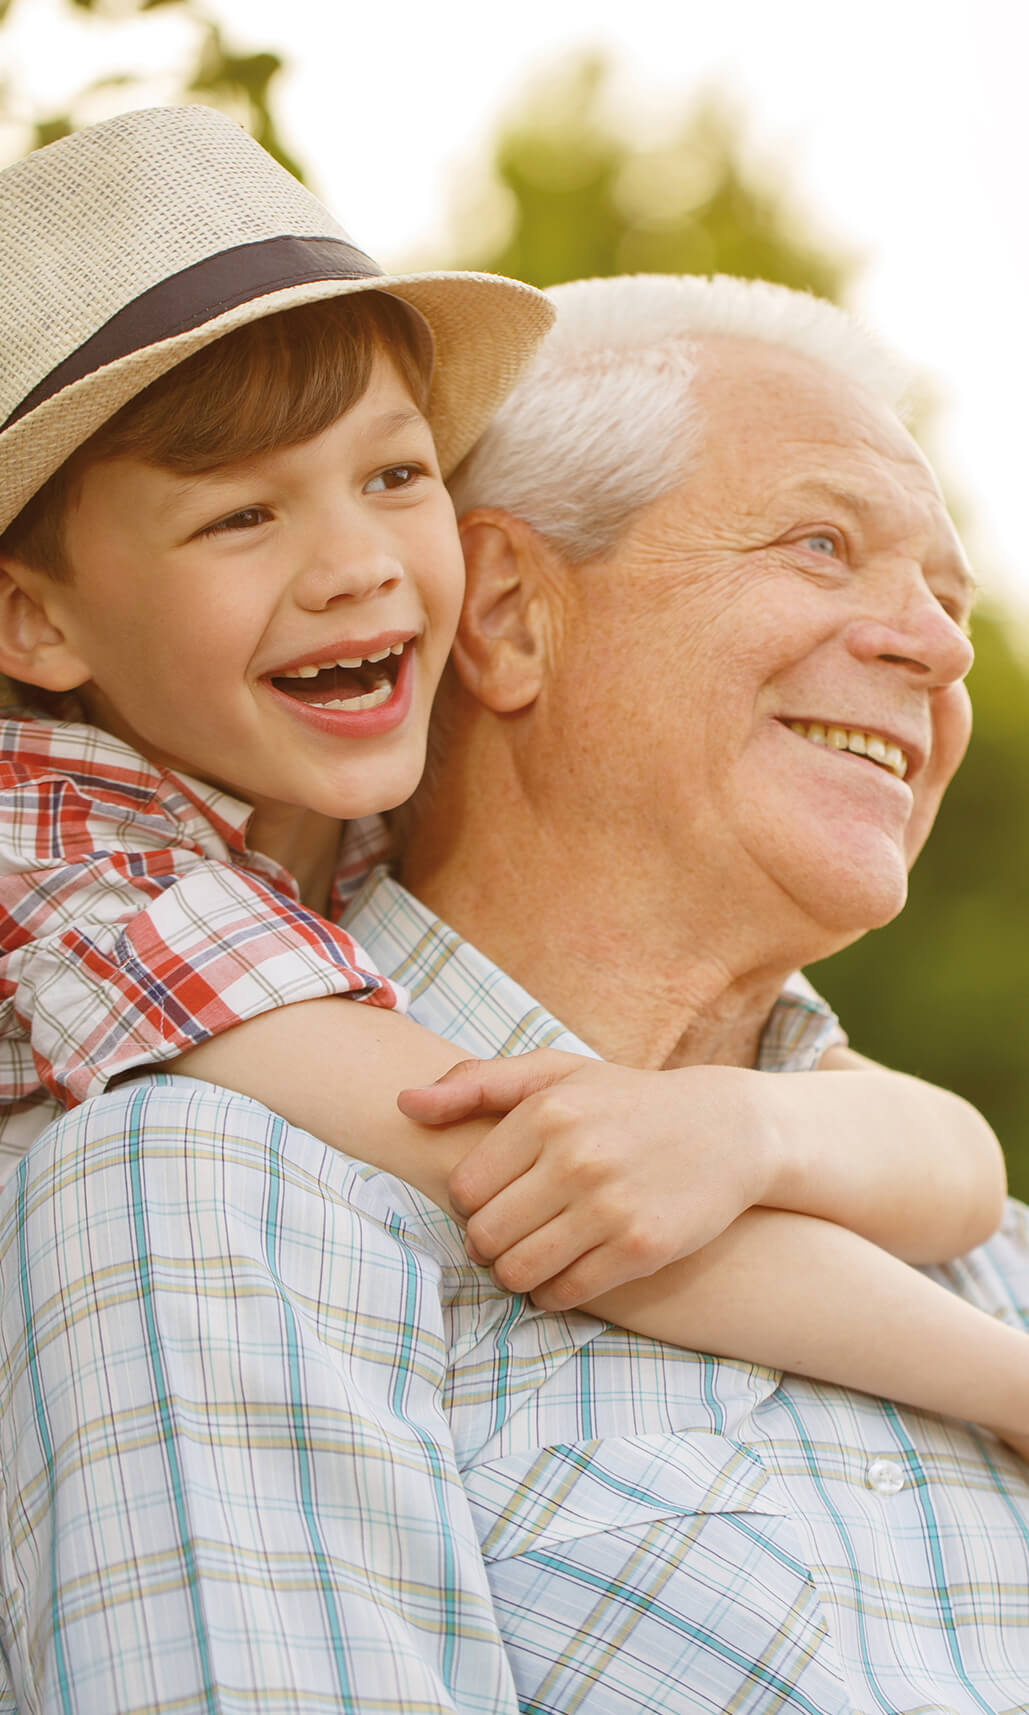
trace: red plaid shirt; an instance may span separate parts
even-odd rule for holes
[[[406,1001],[335,921],[370,867],[385,854],[384,829],[377,817],[350,824],[335,881],[330,921],[302,905],[292,875],[244,843],[250,807],[207,784],[154,767],[128,745],[93,727],[5,711],[0,723],[0,1182],[31,1140],[60,1111],[102,1090],[118,1071],[165,1061],[248,1018],[292,1002],[340,993],[390,1008]]]

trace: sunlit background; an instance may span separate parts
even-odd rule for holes
[[[1009,0],[864,0],[860,7],[817,0],[677,0],[518,0],[518,5],[322,0],[0,0],[0,155],[5,161],[76,125],[150,102],[201,99],[231,111],[332,205],[359,244],[389,266],[463,264],[513,273],[542,284],[578,275],[643,270],[750,273],[783,280],[844,301],[917,362],[924,376],[918,431],[941,473],[987,594],[977,629],[977,736],[899,921],[815,972],[861,1049],[965,1091],[992,1118],[1006,1146],[1016,1189],[1029,1195],[1029,555],[1024,534],[1024,403],[1029,390],[1029,222],[1025,214],[1029,127],[1024,86],[1029,10]]]

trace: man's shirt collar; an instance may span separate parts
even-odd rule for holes
[[[369,952],[380,970],[402,983],[410,991],[411,1013],[420,1023],[480,1058],[516,1054],[545,1045],[597,1058],[596,1053],[555,1018],[477,948],[464,940],[381,868],[373,872],[347,912],[346,927]],[[799,974],[790,978],[769,1016],[762,1038],[758,1066],[767,1071],[799,1071],[813,1068],[829,1043],[843,1039],[831,1010]]]

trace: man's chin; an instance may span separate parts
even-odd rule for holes
[[[863,934],[891,923],[903,909],[907,899],[908,879],[906,858],[893,841],[852,851],[845,857],[839,852],[826,854],[822,862],[784,866],[779,880],[810,924],[813,949],[807,958],[815,961],[857,941]]]

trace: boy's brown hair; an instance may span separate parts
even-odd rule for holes
[[[281,447],[299,444],[323,432],[357,402],[367,388],[375,355],[382,352],[393,362],[417,406],[425,411],[431,376],[430,338],[419,317],[395,298],[372,292],[309,304],[255,320],[200,349],[132,399],[73,454],[38,491],[0,536],[0,551],[61,582],[74,575],[64,546],[64,522],[86,469],[105,459],[126,455],[184,474],[197,474]]]

